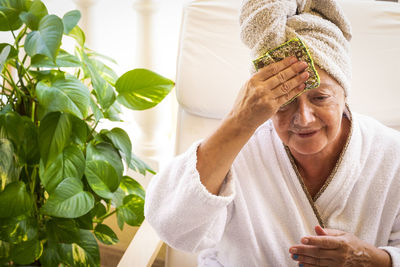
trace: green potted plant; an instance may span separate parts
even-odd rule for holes
[[[125,175],[128,167],[140,173],[153,172],[147,165],[132,153],[132,146],[128,134],[121,128],[100,131],[96,129],[100,120],[120,121],[120,105],[137,110],[151,108],[161,101],[174,86],[173,82],[149,70],[139,69],[128,71],[120,77],[105,63],[107,58],[85,47],[85,35],[77,24],[80,18],[80,12],[76,10],[67,13],[61,18],[49,14],[45,5],[39,0],[0,0],[0,31],[8,31],[13,37],[13,43],[0,43],[0,199],[0,265],[20,265],[33,264],[45,266],[100,266],[99,248],[96,239],[106,244],[118,243],[118,238],[110,227],[103,223],[105,218],[115,214],[120,228],[126,223],[135,226],[140,225],[143,220],[144,190],[134,179]],[[68,52],[60,48],[63,38],[74,38],[76,45],[73,52]]]

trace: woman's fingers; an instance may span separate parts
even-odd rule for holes
[[[305,87],[305,82],[308,78],[309,76],[308,72],[304,72],[300,75],[296,76],[274,89],[273,88],[273,93],[279,105],[280,106],[284,104],[303,91]]]
[[[313,246],[304,245],[300,246],[291,247],[289,251],[293,260],[297,261],[305,266],[334,266],[340,256],[339,252],[337,250],[327,249],[323,249],[319,247]]]
[[[320,248],[325,249],[340,249],[343,244],[342,239],[341,239],[336,236],[308,236],[302,238],[301,241],[302,244],[320,247]]]
[[[305,266],[334,266],[334,262],[335,263],[332,259],[329,258],[313,257],[303,255],[293,254],[292,257],[293,260],[297,261]]]
[[[260,69],[254,76],[255,79],[262,81],[264,81],[276,75],[282,71],[286,69],[298,61],[296,57],[288,57],[280,61],[266,66]]]
[[[322,235],[329,235],[329,234],[328,230],[330,229],[325,230],[325,229],[318,225],[316,226],[314,227],[316,228],[314,228],[317,235],[321,236]]]
[[[303,70],[307,67],[307,63],[298,61],[296,57],[289,57],[265,67],[261,69],[249,79],[243,87],[238,96],[234,106],[232,112],[238,119],[245,122],[249,125],[248,128],[253,129],[253,127],[257,127],[275,114],[279,107],[303,91],[305,87],[304,83],[307,79],[309,74]]]
[[[304,71],[307,67],[308,66],[306,62],[300,61],[302,62],[298,62],[279,72],[264,82],[271,88],[275,88],[278,87]],[[305,72],[303,73],[307,73],[309,72]]]

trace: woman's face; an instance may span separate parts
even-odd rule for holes
[[[291,103],[281,108],[272,118],[276,130],[283,143],[289,147],[292,153],[307,155],[312,155],[323,151],[323,150],[335,145],[335,143],[339,141],[341,130],[343,112],[345,107],[345,98],[343,89],[328,73],[317,67],[321,83],[319,87],[307,91],[298,97]]]

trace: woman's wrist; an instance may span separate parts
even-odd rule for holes
[[[235,112],[230,112],[224,119],[221,126],[225,128],[234,137],[242,137],[247,138],[250,136],[252,136],[259,125],[255,125],[252,122],[251,118],[244,117],[243,115],[234,113]]]
[[[390,254],[385,250],[374,247],[373,246],[372,258],[371,267],[373,266],[392,267],[392,262]]]

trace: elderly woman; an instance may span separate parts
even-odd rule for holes
[[[400,161],[392,160],[400,158],[400,134],[365,116],[352,114],[346,100],[350,85],[350,63],[347,46],[351,36],[349,24],[334,0],[248,0],[243,3],[241,14],[242,40],[252,49],[254,58],[294,37],[299,37],[306,43],[315,62],[321,79],[320,87],[302,93],[287,105],[283,104],[303,91],[309,75],[306,63],[289,57],[260,69],[244,85],[232,109],[213,134],[206,139],[195,143],[188,151],[177,157],[154,178],[148,188],[145,209],[146,217],[165,242],[176,248],[193,252],[201,251],[198,266],[400,266]]]

